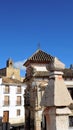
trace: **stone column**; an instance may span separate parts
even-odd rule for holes
[[[44,106],[45,107],[44,112],[45,117],[46,115],[46,129],[49,130],[68,130],[69,125],[68,116],[71,112],[68,107],[72,101],[71,97],[65,85],[64,81],[62,77],[63,73],[62,70],[64,69],[65,65],[60,61],[56,58],[54,58],[52,64],[51,62],[48,66],[49,71],[50,69],[49,81],[48,85],[45,90],[44,94],[41,101],[41,106]]]
[[[49,107],[50,108],[46,108],[44,111],[44,114],[46,118],[46,126],[47,130],[69,130],[68,121],[68,115],[70,114],[70,110],[69,109],[65,107],[66,108],[59,108],[53,107]]]
[[[35,130],[41,130],[41,111],[39,110],[40,111],[36,111],[35,114],[35,125],[34,123],[35,127]]]

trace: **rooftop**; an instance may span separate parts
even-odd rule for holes
[[[37,50],[31,57],[27,59],[27,60],[24,64],[24,66],[28,66],[29,63],[47,63],[53,60],[54,57],[49,54],[48,54],[41,50]]]
[[[7,84],[22,84],[22,82],[16,79],[14,79],[6,77],[2,77],[2,83]]]

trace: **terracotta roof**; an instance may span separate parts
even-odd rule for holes
[[[2,83],[7,84],[21,84],[22,82],[16,79],[9,78],[7,77],[3,77],[2,79]]]
[[[36,62],[41,63],[47,63],[53,60],[54,57],[49,54],[48,54],[41,50],[38,50],[28,59],[27,60],[24,64],[24,66],[27,66],[30,62],[33,63],[38,63]]]
[[[35,72],[32,76],[29,76],[31,77],[25,76],[25,78],[23,82],[25,82],[29,80],[33,77],[49,77],[49,72],[47,71],[39,71]],[[73,70],[68,68],[66,68],[63,70],[64,74],[63,77],[66,78],[73,78]]]
[[[72,77],[73,79],[73,70],[68,68],[65,68],[63,71],[64,74],[63,77]],[[42,76],[49,76],[49,72],[47,71],[37,71],[39,72],[35,72],[34,75],[35,76],[39,77],[38,76],[44,77]]]
[[[42,77],[48,76],[49,78],[49,72],[47,71],[37,71],[39,72],[35,72],[33,76],[39,77],[37,76]]]
[[[65,68],[63,72],[64,72],[64,77],[72,77],[73,79],[73,70],[68,68]]]

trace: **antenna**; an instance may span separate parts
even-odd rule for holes
[[[38,49],[40,49],[40,41],[38,44]]]

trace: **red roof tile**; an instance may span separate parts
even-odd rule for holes
[[[47,63],[53,60],[54,57],[49,54],[48,54],[41,50],[38,50],[28,59],[27,60],[24,64],[24,66],[28,66],[29,63],[38,63],[36,62],[41,63]]]
[[[5,84],[21,84],[22,82],[16,79],[14,79],[6,77],[2,77],[2,82]]]

